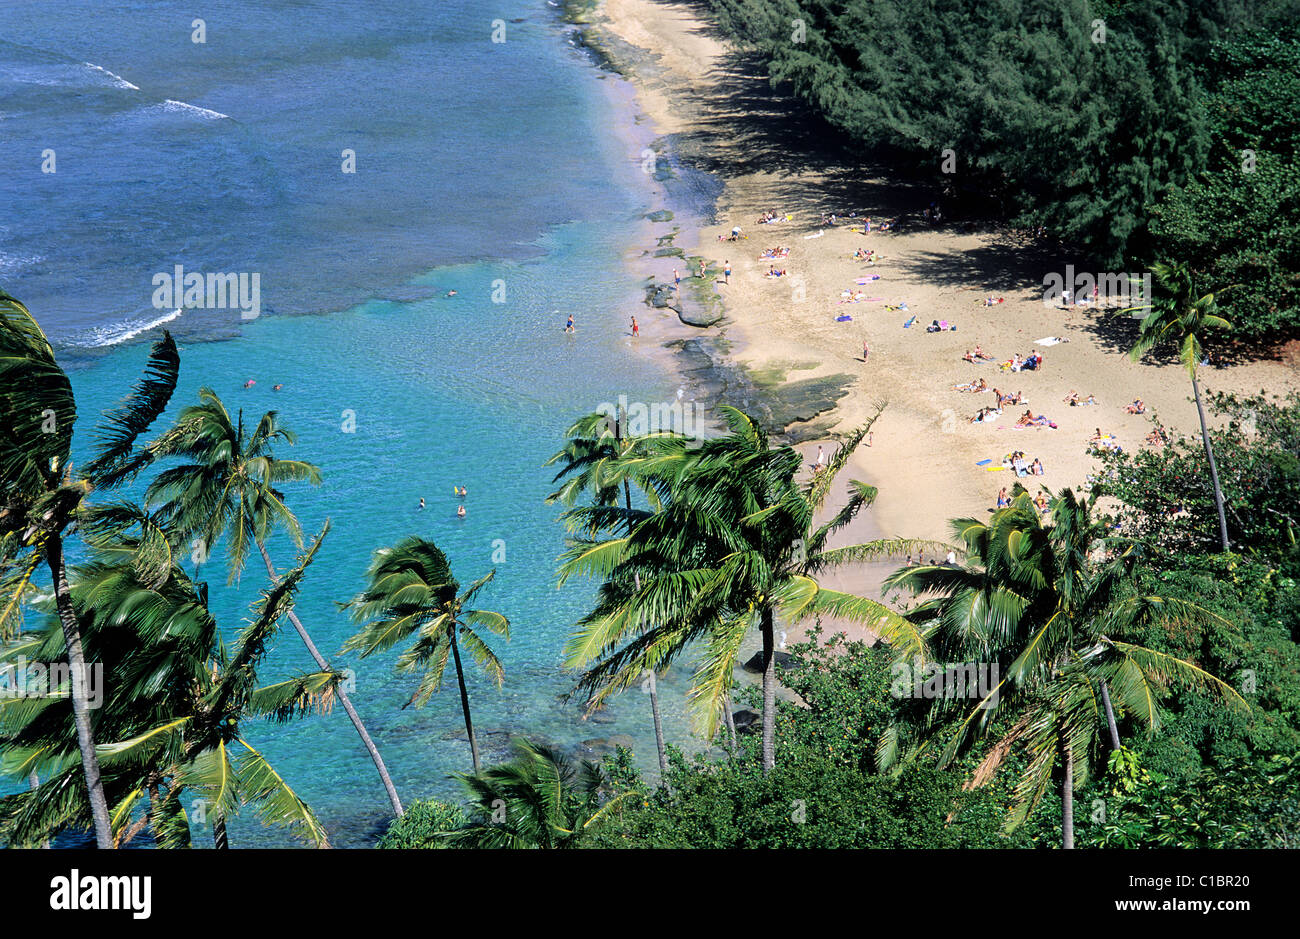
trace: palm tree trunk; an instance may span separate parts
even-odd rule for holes
[[[773,611],[770,606],[765,606],[761,614],[762,654],[763,669],[762,676],[762,693],[763,701],[761,757],[764,776],[774,768],[775,760],[775,672]]]
[[[36,790],[40,784],[39,775],[34,771],[29,774],[28,781],[30,790]],[[50,842],[48,838],[43,841],[41,847],[47,850],[50,846]]]
[[[654,669],[647,669],[648,692],[650,700],[656,741],[658,760],[661,776],[661,784],[666,783],[667,773],[667,767],[666,752],[657,692],[657,681]]]
[[[734,715],[732,709],[733,705],[729,695],[724,698],[723,702],[724,706],[725,721],[729,734],[733,751],[738,748],[738,741]]]
[[[80,631],[72,605],[64,562],[61,535],[57,532],[50,534],[46,544],[47,561],[54,579],[56,606],[65,641],[67,659],[70,673],[72,709],[97,845],[101,849],[113,849],[112,828],[93,737],[86,685],[87,671]]]
[[[454,622],[449,631],[450,639],[457,675],[465,724],[471,747],[474,774],[479,776],[481,769],[479,752],[476,738],[473,727],[468,695],[463,672],[462,663],[455,634]]]
[[[1228,552],[1230,548],[1223,497],[1217,470],[1217,466],[1208,432],[1205,415],[1199,391],[1199,384],[1193,373],[1192,380],[1195,401],[1198,412],[1203,440],[1210,471],[1220,531],[1222,551]]]
[[[1113,708],[1108,689],[1108,684],[1103,679],[1100,683],[1100,690],[1113,750],[1117,751],[1121,749],[1121,743]]]
[[[362,722],[345,690],[340,686],[336,686],[336,693],[341,705],[357,731],[377,770],[395,813],[399,818],[405,814],[397,792],[377,747]],[[288,612],[288,618],[319,668],[323,670],[331,670],[327,661],[321,654],[291,606]],[[278,578],[265,545],[258,541],[258,546],[263,558],[269,577],[273,583],[278,583]]]
[[[1061,743],[1064,760],[1064,776],[1062,786],[1062,815],[1063,849],[1074,849],[1074,817],[1073,794],[1073,759],[1072,750],[1062,733]]]
[[[219,850],[225,850],[229,848],[226,824],[224,814],[218,814],[214,821],[213,831],[214,843],[215,848]]]

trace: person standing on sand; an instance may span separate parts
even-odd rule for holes
[[[863,347],[863,359],[864,363],[868,362],[870,351],[868,342],[864,338]]]
[[[633,337],[639,336],[639,327],[635,316],[631,316],[631,328]]]
[[[679,272],[674,268],[673,273],[675,289],[680,293],[680,282],[681,278]]]
[[[731,268],[729,260],[724,261],[724,265],[725,263],[724,272],[724,284],[729,284],[729,278],[731,274]]]
[[[699,276],[702,280],[706,275],[706,266],[705,261],[702,257],[699,264]]]
[[[816,469],[819,470],[824,469],[826,465],[826,456],[822,446],[818,444],[817,455],[815,465]]]

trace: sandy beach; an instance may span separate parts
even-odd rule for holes
[[[729,263],[732,276],[714,287],[724,300],[726,318],[704,332],[725,334],[735,362],[768,377],[851,376],[829,425],[836,434],[852,430],[884,400],[886,411],[844,475],[870,481],[881,493],[860,532],[945,540],[949,517],[984,514],[1015,474],[996,468],[1011,450],[1042,461],[1046,474],[1021,480],[1030,488],[1080,486],[1095,466],[1087,442],[1098,428],[1129,450],[1143,446],[1154,416],[1175,435],[1198,431],[1186,372],[1175,363],[1132,362],[1125,353],[1136,324],[1097,308],[1044,304],[1043,278],[1050,273],[1089,269],[1086,262],[1047,242],[993,230],[916,224],[936,192],[889,177],[887,169],[861,163],[826,130],[824,141],[795,131],[819,126],[802,104],[774,92],[751,58],[730,47],[696,4],[663,0],[602,0],[595,28],[646,53],[621,69],[633,80],[644,117],[687,155],[724,180],[715,223],[675,242],[706,258],[718,273]],[[1297,369],[1281,360],[1201,369],[1202,384],[1207,391],[1250,393],[1297,387]],[[994,388],[1024,397],[989,423],[968,422],[981,407],[992,406]],[[1001,371],[996,363],[1043,352],[1044,368],[1034,371]],[[1058,426],[1017,429],[1016,419],[1027,408]],[[978,343],[995,361],[975,366],[961,358]],[[1095,396],[1096,406],[1071,407],[1062,400],[1072,391]],[[899,233],[877,231],[880,222],[903,216],[911,222]],[[953,387],[983,378],[991,391],[965,394]],[[823,228],[823,213],[860,215]],[[956,331],[926,333],[932,320],[951,322]],[[1124,408],[1139,397],[1147,404],[1144,415],[1128,414]],[[772,248],[789,248],[788,256],[773,260],[759,257]],[[877,253],[871,265],[852,256],[859,248]],[[768,211],[780,218],[770,225],[757,222]],[[666,263],[647,270],[667,280]],[[1049,346],[1035,344],[1047,336],[1067,341]],[[871,216],[874,231],[865,234],[861,216]],[[739,240],[725,240],[735,226],[742,230]],[[864,298],[842,303],[845,290]],[[765,276],[774,265],[785,276]],[[815,441],[800,446],[815,454]]]

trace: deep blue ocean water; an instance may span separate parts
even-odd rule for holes
[[[72,376],[81,415],[80,452],[93,419],[128,391],[163,318],[182,344],[182,376],[171,414],[207,384],[250,421],[273,407],[300,436],[293,454],[321,466],[324,485],[293,487],[288,498],[308,532],[334,525],[300,595],[299,611],[323,651],[356,672],[355,699],[405,800],[459,793],[448,773],[470,768],[453,681],[424,710],[402,709],[415,681],[392,673],[392,660],[334,656],[353,628],[334,606],[357,591],[371,550],[415,532],[438,542],[466,584],[495,566],[497,577],[480,604],[510,616],[514,641],[497,646],[508,670],[503,690],[475,676],[470,693],[487,761],[501,757],[492,732],[528,733],[575,749],[586,738],[631,734],[642,766],[654,763],[646,700],[635,691],[614,703],[609,724],[581,723],[577,704],[559,700],[573,677],[559,666],[564,635],[593,593],[589,584],[556,589],[553,569],[564,538],[554,510],[541,504],[552,474],[541,465],[570,421],[625,392],[634,400],[670,400],[676,382],[633,347],[625,324],[640,307],[638,276],[623,260],[653,199],[615,83],[570,42],[554,8],[542,0],[391,2],[206,3],[201,14],[181,3],[71,0],[54,4],[5,0],[0,34],[0,287],[24,301],[46,329]],[[331,714],[285,725],[250,723],[245,731],[324,820],[338,846],[371,844],[389,809],[371,764],[341,708]],[[189,271],[259,274],[262,314],[246,320],[237,309],[158,309],[153,278],[179,264]],[[235,588],[215,590],[213,607],[233,633],[264,582],[258,566]],[[287,624],[263,672],[268,681],[312,664]],[[678,670],[664,680],[669,738],[690,745],[681,694],[688,678]],[[235,846],[291,843],[248,813],[231,830]],[[293,545],[280,537],[269,546],[282,569],[292,562]],[[455,484],[468,487],[467,519],[456,518]],[[195,15],[203,16],[207,42],[192,42]],[[491,42],[495,18],[506,20],[504,44]],[[356,173],[342,173],[343,150],[355,151]],[[569,312],[578,319],[574,336],[562,331]]]

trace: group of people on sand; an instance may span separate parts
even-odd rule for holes
[[[1040,458],[1035,458],[1031,463],[1026,463],[1026,454],[1022,451],[1017,450],[1007,454],[1002,463],[1003,467],[1014,470],[1018,476],[1026,476],[1030,475],[1039,476],[1045,475],[1045,470]]]
[[[1082,399],[1077,391],[1071,390],[1062,401],[1073,407],[1080,406],[1090,406],[1098,404],[1093,394],[1089,394],[1086,399]]]
[[[1001,509],[1011,506],[1012,500],[1006,487],[1002,487],[997,496],[997,508]],[[1040,491],[1037,497],[1033,500],[1033,504],[1040,513],[1046,513],[1049,508],[1049,503],[1047,499],[1046,494]]]
[[[781,220],[783,217],[774,212],[766,211],[761,214],[757,221],[760,224],[767,224]]]
[[[974,350],[967,350],[963,356],[963,360],[975,364],[987,361],[993,361],[994,357],[986,353],[979,344],[976,344]]]
[[[1041,352],[1034,351],[1027,357],[1022,359],[1019,353],[1015,353],[1010,360],[1001,364],[999,368],[1013,372],[1042,370],[1044,358]]]

